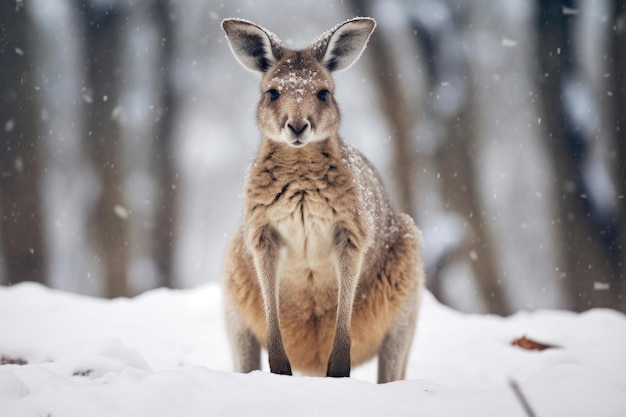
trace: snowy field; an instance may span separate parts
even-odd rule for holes
[[[0,287],[0,417],[70,417],[247,416],[462,416],[527,416],[509,385],[516,380],[536,416],[626,416],[626,316],[610,310],[595,310],[582,314],[559,311],[522,312],[508,318],[460,314],[437,303],[430,295],[426,296],[408,370],[408,380],[384,385],[375,385],[376,362],[355,369],[350,379],[275,376],[264,371],[246,375],[230,373],[230,358],[223,330],[219,287],[211,285],[192,290],[154,290],[133,299],[102,300],[57,291],[33,284],[23,284],[10,288]],[[510,343],[523,336],[553,347],[542,351],[522,349]]]

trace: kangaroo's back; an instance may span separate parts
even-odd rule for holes
[[[245,180],[243,226],[232,240],[225,266],[225,288],[227,326],[233,350],[236,369],[243,372],[259,368],[259,347],[267,347],[271,372],[291,374],[291,366],[308,373],[347,376],[352,366],[379,354],[379,382],[402,378],[415,325],[418,295],[423,281],[419,234],[411,219],[393,211],[376,170],[361,154],[338,136],[340,113],[335,99],[332,72],[350,66],[361,54],[375,25],[373,19],[361,18],[342,23],[320,37],[307,49],[295,51],[284,48],[276,36],[249,22],[231,19],[222,22],[233,52],[244,66],[261,74],[261,97],[257,110],[257,120],[262,136],[260,148]]]

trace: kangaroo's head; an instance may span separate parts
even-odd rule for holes
[[[330,73],[348,68],[358,59],[365,47],[376,24],[372,18],[356,18],[342,23],[319,37],[306,49],[296,51],[286,48],[274,34],[255,24],[241,19],[227,19],[221,22],[234,55],[244,67],[261,75],[261,98],[258,106],[257,121],[264,137],[271,140],[285,143],[294,147],[300,147],[312,142],[326,139],[336,134],[339,126],[340,114],[338,106],[334,98],[334,83]]]

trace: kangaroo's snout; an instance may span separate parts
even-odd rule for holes
[[[310,126],[310,124],[308,120],[295,120],[291,121],[287,121],[287,129],[289,129],[296,138],[299,138],[304,135],[304,134]]]

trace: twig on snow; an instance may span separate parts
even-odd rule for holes
[[[516,397],[520,403],[525,412],[528,417],[536,417],[536,415],[530,406],[529,402],[525,396],[522,392],[519,386],[515,380],[511,379],[509,382],[510,386]]]

